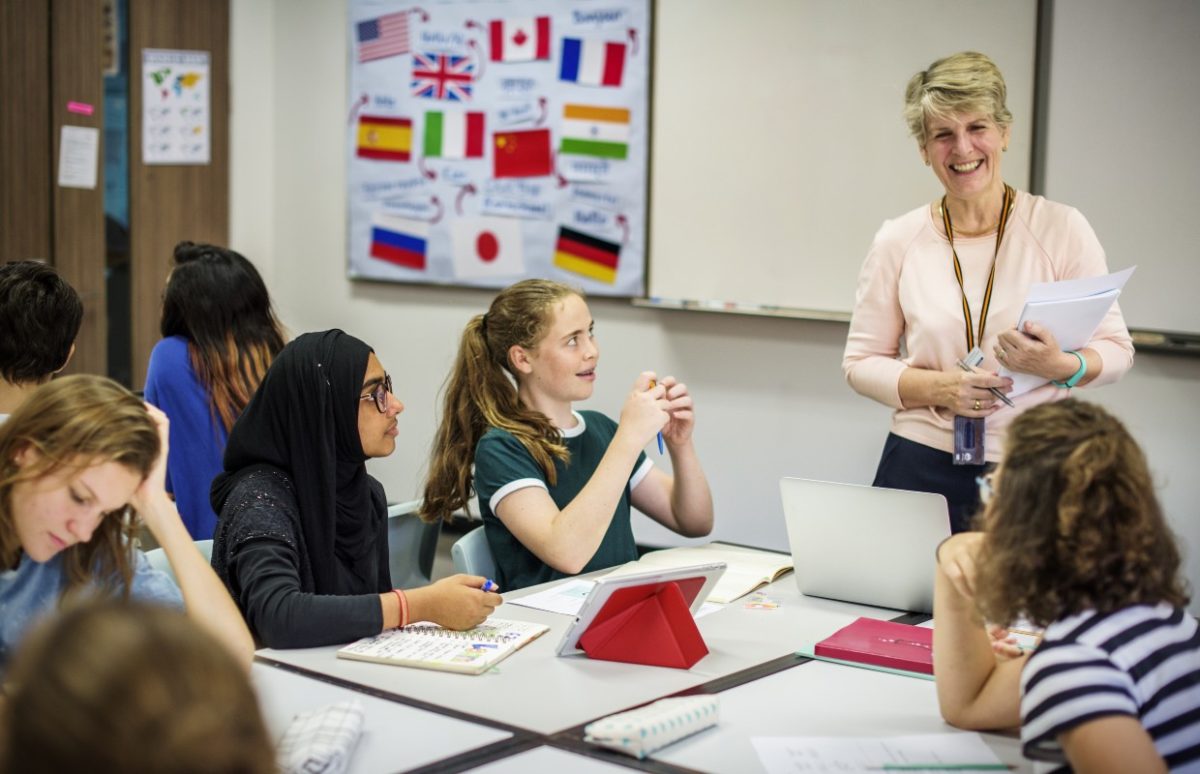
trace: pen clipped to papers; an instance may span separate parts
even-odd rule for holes
[[[958,367],[967,372],[972,372],[975,366],[982,362],[983,356],[981,350],[976,346],[965,358],[956,361]],[[1015,407],[1015,403],[1002,392],[996,388],[987,388],[994,396],[1010,407]]]

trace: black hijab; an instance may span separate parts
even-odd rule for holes
[[[250,473],[270,467],[280,470],[291,482],[299,507],[298,530],[310,565],[315,594],[356,594],[377,591],[379,573],[377,541],[385,538],[386,507],[381,488],[367,473],[358,427],[359,398],[371,350],[365,343],[339,330],[303,334],[285,346],[274,360],[260,386],[230,432],[224,456],[224,471],[213,480],[211,502],[218,514],[236,485]]]

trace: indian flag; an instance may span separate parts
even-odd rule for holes
[[[555,248],[554,265],[563,270],[609,284],[615,284],[620,247],[618,243],[612,242],[561,226]]]
[[[366,115],[359,116],[356,143],[356,156],[363,158],[406,162],[410,160],[412,136],[412,121],[407,118],[401,118]]]
[[[563,111],[560,152],[564,154],[583,155],[622,160],[627,158],[630,129],[630,113],[629,109],[573,104],[565,104]]]
[[[462,159],[471,158],[482,158],[484,154],[484,142],[485,124],[483,112],[455,110],[431,111],[426,113],[424,144],[424,155],[428,158]]]

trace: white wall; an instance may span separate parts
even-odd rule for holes
[[[372,344],[393,376],[398,396],[407,404],[397,454],[371,464],[394,500],[418,496],[436,420],[438,393],[466,319],[486,308],[490,293],[469,290],[349,282],[345,277],[344,133],[347,129],[346,3],[323,0],[233,0],[233,204],[231,241],[262,267],[282,318],[293,332],[339,326]],[[614,412],[635,374],[646,367],[676,374],[690,384],[698,405],[697,445],[711,480],[717,505],[716,537],[774,547],[786,545],[776,482],[782,474],[869,483],[888,427],[888,410],[854,394],[841,379],[840,364],[845,324],[646,310],[616,301],[592,300],[602,354],[593,408]],[[1090,394],[1122,416],[1145,447],[1162,487],[1163,502],[1188,549],[1188,577],[1200,590],[1200,475],[1195,471],[1200,424],[1200,360],[1143,354],[1123,382]],[[638,519],[639,540],[665,543],[673,537]],[[871,235],[862,235],[864,252]],[[844,257],[857,264],[861,255]]]

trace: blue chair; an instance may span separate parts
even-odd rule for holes
[[[483,526],[479,526],[458,539],[451,547],[451,555],[456,572],[480,576],[487,578],[494,578],[496,566],[485,535]]]
[[[166,574],[177,583],[177,579],[163,548],[154,548],[144,553],[151,567]],[[213,546],[213,539],[195,541],[196,546],[206,561],[211,561]]]
[[[397,588],[411,588],[426,585],[430,582],[442,522],[425,523],[416,515],[423,500],[418,499],[392,505],[388,509],[388,539],[392,585]]]

